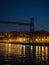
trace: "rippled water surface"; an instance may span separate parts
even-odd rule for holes
[[[16,44],[8,43],[0,43],[0,65],[29,65],[27,64],[32,65],[49,65],[49,46],[39,46],[25,45]]]

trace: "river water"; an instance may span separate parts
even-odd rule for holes
[[[40,46],[26,45],[15,44],[9,43],[0,43],[0,65],[49,65],[49,46]]]

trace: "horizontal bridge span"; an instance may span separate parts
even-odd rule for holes
[[[17,25],[15,24],[22,25],[33,25],[31,23],[27,23],[19,22],[17,20],[17,22],[5,21],[0,21],[1,24],[13,24]]]

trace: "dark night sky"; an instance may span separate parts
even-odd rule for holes
[[[49,31],[49,0],[0,0],[0,20],[14,21],[21,21],[25,22],[23,21],[29,22],[30,20],[29,19],[30,17],[34,17],[35,21],[34,19],[35,29],[35,30],[39,30],[43,29]],[[15,25],[10,25],[0,24],[0,31],[15,31],[19,28],[20,29],[18,25],[18,27]],[[26,28],[28,27],[25,27],[25,29],[28,30]],[[24,27],[22,28],[23,30],[24,28]]]

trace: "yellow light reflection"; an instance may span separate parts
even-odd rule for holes
[[[36,46],[36,56],[38,56],[38,51],[39,53],[38,49],[39,51],[38,46]]]
[[[9,56],[11,53],[11,44],[9,42]]]
[[[24,57],[25,55],[25,45],[23,46],[24,48]]]

